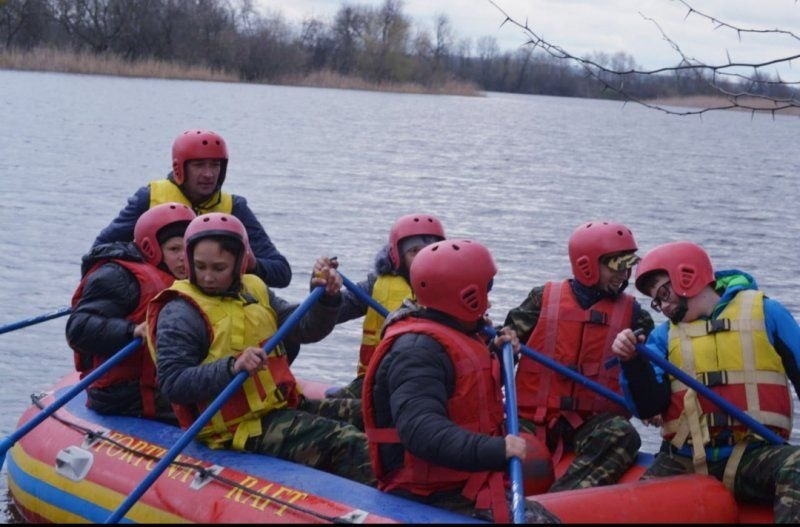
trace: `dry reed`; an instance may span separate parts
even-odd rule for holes
[[[187,65],[152,59],[127,60],[115,55],[68,51],[51,48],[38,48],[31,50],[20,50],[8,49],[0,50],[0,69],[7,69],[121,76],[197,80],[227,82],[240,82],[238,75],[205,67]],[[450,80],[437,87],[428,87],[414,83],[375,83],[353,76],[346,76],[326,70],[303,76],[285,76],[274,82],[278,84],[317,87],[410,93],[440,94],[468,96],[479,96],[483,93],[472,83],[462,81]]]

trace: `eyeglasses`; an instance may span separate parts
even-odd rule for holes
[[[661,285],[657,290],[650,304],[651,308],[657,312],[661,312],[661,307],[663,303],[669,301],[672,295],[671,283],[672,282],[668,280]]]

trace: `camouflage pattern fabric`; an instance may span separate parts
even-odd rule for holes
[[[800,447],[786,445],[784,446],[762,445],[749,448],[743,455],[734,480],[734,494],[736,500],[773,505],[775,523],[800,523]],[[694,472],[692,458],[673,453],[667,444],[658,455],[641,479],[648,479],[690,473]],[[709,474],[722,481],[727,459],[708,461]]]
[[[586,488],[616,483],[635,462],[641,443],[640,435],[626,418],[609,413],[601,413],[586,422],[574,430],[565,419],[560,418],[554,427],[547,431],[546,442],[549,449],[552,453],[561,440],[565,452],[574,452],[576,456],[566,471],[550,488],[549,492]],[[535,434],[537,426],[526,419],[520,418],[520,431]]]
[[[360,400],[346,399],[326,399],[322,400],[303,400],[297,409],[283,409],[274,411],[262,418],[262,436],[249,439],[244,449],[251,452],[269,455],[314,467],[371,486],[376,486],[377,482],[369,459],[367,438],[363,431],[363,420]]]
[[[347,386],[343,387],[328,396],[332,398],[347,399],[361,399],[362,397],[364,376],[359,376],[349,383]]]

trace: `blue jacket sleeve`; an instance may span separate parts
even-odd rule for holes
[[[765,322],[769,339],[780,356],[787,374],[795,388],[796,393],[800,393],[800,327],[790,312],[780,303],[769,298],[764,298],[764,304]]]
[[[150,202],[150,190],[149,186],[144,186],[139,189],[129,198],[126,206],[119,212],[117,217],[105,228],[101,232],[94,241],[92,247],[102,244],[119,241],[128,242],[133,241],[134,229],[137,220],[144,212],[148,210]]]
[[[232,212],[244,225],[247,231],[250,245],[256,259],[257,267],[254,273],[264,280],[270,288],[280,288],[287,287],[290,283],[292,276],[291,268],[286,258],[278,251],[265,231],[263,227],[247,204],[246,198],[234,194]]]

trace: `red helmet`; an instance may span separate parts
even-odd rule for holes
[[[218,187],[222,185],[225,177],[228,160],[228,152],[226,144],[223,138],[212,131],[198,130],[187,130],[175,139],[172,148],[173,170],[173,177],[176,184],[181,185],[185,182],[185,163],[190,160],[197,159],[220,159],[222,162],[218,184]]]
[[[402,261],[402,257],[399,245],[401,241],[405,238],[413,236],[436,236],[441,240],[446,238],[443,226],[439,219],[432,215],[426,214],[410,214],[401,217],[395,221],[390,230],[389,243],[389,256],[394,269],[399,270]]]
[[[629,251],[633,252],[638,249],[631,230],[622,224],[609,221],[596,221],[586,223],[577,228],[570,237],[568,244],[568,251],[574,277],[579,282],[587,287],[591,287],[597,284],[600,278],[599,265],[599,259],[604,255],[613,253]]]
[[[488,249],[477,242],[462,239],[441,241],[426,247],[418,253],[413,262],[410,271],[412,288],[419,303],[424,306],[444,312],[463,322],[475,322],[482,318],[488,307],[488,293],[491,282],[497,271],[495,263]]]
[[[237,259],[239,277],[246,273],[248,262],[252,254],[246,229],[239,219],[230,214],[216,212],[201,215],[197,217],[189,224],[184,235],[187,267],[189,279],[194,283],[196,279],[193,267],[193,249],[197,242],[205,238],[221,236],[232,239],[241,243],[244,250],[240,250]]]
[[[145,257],[146,261],[152,265],[158,265],[162,260],[163,256],[158,236],[161,230],[175,224],[175,236],[183,236],[186,227],[196,216],[192,209],[180,203],[170,202],[155,206],[144,212],[137,220],[134,230],[134,242]]]
[[[671,242],[656,247],[647,253],[642,259],[637,268],[636,285],[637,289],[644,294],[648,293],[642,290],[643,279],[647,274],[658,271],[662,271],[668,274],[673,291],[683,297],[694,297],[706,286],[715,281],[713,268],[709,255],[699,246],[690,242]]]

